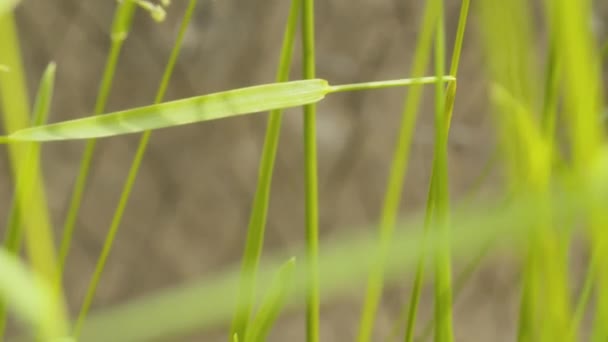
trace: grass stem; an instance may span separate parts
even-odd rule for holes
[[[135,156],[132,162],[116,209],[100,255],[97,262],[94,273],[83,302],[75,325],[74,332],[75,337],[79,336],[82,325],[87,315],[93,300],[97,287],[117,233],[140,167],[151,136],[151,131],[146,131],[141,136]],[[155,98],[154,103],[161,103],[164,97],[180,51],[187,27],[188,27],[198,0],[190,0],[180,27],[177,38],[172,50],[164,72]]]

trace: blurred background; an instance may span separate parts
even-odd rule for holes
[[[158,131],[154,133],[93,305],[93,311],[201,277],[209,277],[226,267],[240,263],[265,131],[266,113]],[[318,109],[320,224],[322,241],[340,236],[354,229],[376,229],[401,114],[404,89],[338,94],[322,102]],[[169,88],[167,99],[175,99],[273,81],[290,1],[200,0]],[[26,0],[16,10],[31,94],[49,60],[57,62],[57,83],[50,121],[66,120],[91,114],[109,46],[109,32],[116,1]],[[334,84],[408,77],[424,0],[320,0],[316,2],[318,75]],[[66,284],[70,309],[76,314],[85,293],[137,145],[138,135],[99,141],[66,272]],[[476,13],[473,7],[466,35],[450,141],[450,191],[454,202],[462,198],[477,180],[494,149],[491,115],[487,110],[482,50],[477,35]],[[518,273],[513,261],[497,255],[486,259],[455,303],[456,341],[513,341],[518,292],[515,282]],[[158,24],[140,10],[123,50],[107,111],[151,104],[187,2],[174,0],[165,22]],[[285,115],[275,171],[265,246],[266,251],[294,249],[303,244],[304,236],[301,110],[291,110]],[[85,143],[48,143],[43,150],[45,177],[55,227],[59,235]],[[424,209],[432,161],[433,133],[432,87],[429,87],[419,119],[402,204],[403,214]],[[322,305],[321,340],[326,341],[352,341],[355,337],[365,283],[356,284],[341,297]],[[405,273],[400,283],[388,288],[378,317],[374,340],[384,341],[407,299],[413,276]],[[287,311],[272,331],[270,341],[304,341],[303,310]],[[453,41],[461,1],[451,0],[446,1],[448,42]],[[169,341],[225,341],[227,328],[208,333],[175,338]],[[599,36],[604,35],[608,5],[598,4],[595,26]],[[0,182],[1,206],[9,208],[11,189],[10,181]],[[431,301],[423,300],[421,328],[432,313]],[[299,46],[292,76],[300,79]],[[492,179],[482,187],[481,196],[493,192]],[[8,157],[3,153],[1,168],[8,178]]]

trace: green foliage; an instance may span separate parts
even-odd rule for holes
[[[453,110],[459,94],[469,89],[457,88],[458,72],[469,15],[470,0],[463,0],[450,63],[446,57],[445,7],[442,0],[427,0],[409,74],[411,78],[333,85],[316,75],[314,0],[292,0],[285,27],[275,83],[235,89],[168,102],[163,101],[186,31],[198,1],[190,0],[153,104],[104,114],[122,48],[128,35],[137,7],[146,11],[156,20],[163,20],[171,1],[119,0],[110,32],[111,45],[92,116],[45,125],[53,94],[55,65],[51,63],[42,77],[34,105],[30,105],[13,11],[18,1],[1,0],[0,5],[0,100],[5,134],[0,140],[8,150],[15,192],[0,261],[0,340],[4,334],[7,309],[27,324],[28,331],[39,340],[144,341],[224,326],[232,319],[228,341],[265,341],[283,310],[306,307],[306,341],[319,342],[321,302],[337,297],[353,284],[368,281],[356,340],[363,342],[375,340],[374,324],[385,284],[403,280],[403,274],[414,275],[412,292],[394,331],[405,331],[404,341],[414,341],[420,295],[426,279],[425,264],[434,265],[434,317],[427,323],[437,342],[454,341],[453,302],[475,266],[496,248],[507,248],[516,253],[522,271],[517,337],[519,341],[574,341],[580,339],[583,317],[591,313],[593,341],[608,340],[608,268],[602,266],[608,259],[608,219],[603,210],[608,196],[608,151],[600,114],[605,107],[600,54],[608,47],[599,48],[588,26],[591,1],[547,0],[541,3],[537,14],[526,0],[489,0],[476,2],[485,70],[489,76],[488,92],[498,147],[493,164],[502,166],[504,193],[491,201],[454,201],[449,194],[448,141]],[[88,315],[153,130],[239,116],[270,111],[241,268],[224,270],[220,275],[159,292]],[[408,87],[377,229],[329,242],[319,241],[319,208],[317,172],[316,117],[316,104],[335,93],[403,87]],[[143,132],[124,185],[101,254],[73,330],[66,313],[62,277],[95,148],[95,138]],[[303,107],[306,244],[294,256],[263,253],[263,242],[283,109]],[[41,142],[88,139],[72,195],[57,260],[39,159]],[[434,85],[435,123],[433,162],[425,213],[402,217],[399,208],[409,165],[413,134],[425,85]],[[591,254],[581,293],[573,293],[568,255],[575,234],[582,232]],[[301,32],[303,70],[300,79],[289,81],[296,31]],[[538,47],[535,14],[543,15],[543,38],[549,43],[546,54]],[[475,260],[452,282],[452,263],[468,258]],[[18,259],[23,236],[28,263]],[[432,62],[435,76],[423,77]]]

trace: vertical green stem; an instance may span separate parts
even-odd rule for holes
[[[410,305],[407,324],[405,341],[409,342],[413,341],[415,324],[419,299],[422,285],[422,280],[424,273],[425,254],[423,254],[420,259],[411,296]],[[461,5],[460,15],[451,62],[450,73],[451,76],[457,77],[459,67],[460,59],[470,4],[470,0],[464,0]],[[431,182],[427,198],[427,209],[425,221],[425,229],[426,231],[434,214],[433,209],[437,205],[436,200],[438,199],[437,192],[438,172],[440,166],[436,164],[438,160],[436,155],[434,159],[434,163],[432,171]],[[447,146],[447,137],[451,120],[455,96],[456,87],[455,83],[449,85],[446,100],[445,113],[442,122],[446,125],[445,130],[445,143]],[[446,154],[445,158],[447,158],[447,149]],[[445,175],[447,178],[447,170]]]
[[[386,263],[387,253],[392,237],[402,195],[405,177],[407,172],[414,128],[417,120],[417,114],[423,90],[422,86],[411,86],[404,101],[402,116],[398,137],[391,164],[382,210],[379,226],[379,235],[378,248],[375,252],[373,264],[369,274],[357,340],[359,342],[367,342],[371,340],[375,318],[382,292],[384,280],[384,267]],[[410,73],[412,78],[422,76],[427,67],[431,49],[435,24],[438,17],[438,10],[437,1],[427,1],[420,35],[415,50],[413,62]]]
[[[307,342],[318,342],[319,330],[319,286],[318,253],[318,198],[316,128],[316,106],[312,104],[304,106],[304,147],[305,169],[305,205],[306,231],[308,288],[306,304],[306,330]],[[315,79],[315,63],[314,0],[303,0],[302,9],[303,75],[305,79]]]
[[[128,175],[124,186],[107,235],[90,284],[81,308],[74,330],[74,335],[76,338],[79,334],[93,299],[100,279],[119,227],[140,167],[151,136],[151,131],[146,131],[141,136],[135,156],[130,167]],[[155,104],[162,102],[182,45],[186,30],[189,24],[198,0],[190,0],[180,27],[177,38],[166,66],[154,101]]]
[[[447,158],[448,128],[446,105],[445,89],[442,82],[437,82],[436,86],[435,103],[436,118],[435,127],[435,158],[437,187],[436,188],[436,218],[437,226],[441,231],[442,247],[437,255],[436,262],[435,287],[435,321],[436,325],[435,338],[436,342],[449,342],[453,341],[452,314],[451,259],[449,246],[449,206]],[[444,76],[445,62],[445,37],[443,0],[439,0],[441,9],[439,13],[440,17],[437,24],[435,47],[435,69],[438,77]],[[450,106],[454,103],[455,87],[451,87],[448,93],[451,101]]]
[[[130,29],[136,6],[134,0],[125,0],[120,3],[115,13],[111,34],[111,45],[110,50],[99,89],[94,110],[94,115],[98,115],[103,113],[110,93],[115,72],[119,56]],[[88,177],[95,149],[96,143],[95,138],[87,141],[79,169],[78,175],[74,185],[63,230],[59,256],[59,264],[60,274],[64,273],[63,272],[69,251],[74,230]]]
[[[282,114],[282,110],[276,110],[270,112],[267,124],[265,140],[259,168],[257,186],[248,228],[246,243],[242,264],[241,277],[236,309],[232,324],[230,335],[232,337],[237,336],[242,339],[245,335],[250,317],[254,300],[256,274],[263,246],[265,228],[271,190],[271,185],[275,160],[279,142]],[[295,34],[301,10],[301,0],[292,0],[289,14],[284,34],[279,64],[276,78],[277,82],[283,82],[288,80],[291,66]]]

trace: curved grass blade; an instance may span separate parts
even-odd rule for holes
[[[306,342],[319,342],[320,307],[319,272],[319,221],[317,147],[316,108],[315,102],[304,106],[303,111],[304,176],[304,203],[306,250],[307,289],[306,304]],[[302,0],[302,29],[301,29],[303,77],[307,79],[316,78],[315,35],[314,0]]]
[[[9,214],[8,225],[6,231],[6,236],[4,242],[4,246],[9,253],[14,254],[18,254],[21,244],[23,233],[22,220],[21,215],[23,214],[19,204],[18,196],[23,196],[28,200],[31,196],[31,191],[28,186],[34,181],[30,178],[33,174],[28,172],[27,176],[19,178]],[[56,68],[54,63],[50,63],[43,74],[37,94],[33,111],[32,125],[41,125],[46,122],[48,115],[53,92]],[[39,157],[40,149],[40,145],[35,143],[29,143],[27,154],[24,158],[26,161],[24,166],[27,171],[38,167],[36,164]],[[4,331],[6,322],[6,309],[5,304],[2,300],[0,303],[0,339],[4,335]]]
[[[26,266],[17,259],[13,254],[0,248],[0,295],[2,300],[23,320],[34,327],[38,337],[46,341],[51,341],[56,338],[62,338],[67,336],[68,330],[67,324],[63,319],[61,303],[50,283],[44,281],[40,278],[29,272]]]
[[[295,262],[295,258],[290,258],[279,270],[260,307],[247,332],[244,342],[263,342],[267,340],[267,335],[285,303],[288,292],[291,287],[294,274]]]
[[[84,325],[82,339],[88,342],[105,341],[122,342],[146,341],[164,338],[170,340],[174,335],[219,327],[230,319],[235,302],[234,293],[239,281],[239,270],[235,269],[212,279],[206,278],[188,285],[167,290],[141,298],[90,316]],[[538,203],[535,197],[519,193],[505,205],[504,201],[490,203],[486,200],[480,200],[452,210],[451,227],[456,233],[449,235],[449,242],[454,258],[479,254],[490,243],[499,243],[501,248],[510,247],[517,249],[527,246],[530,230],[536,229]],[[343,294],[344,290],[365,279],[371,262],[368,252],[375,251],[377,238],[372,229],[366,229],[362,235],[348,237],[327,243],[320,251],[320,277],[323,298],[335,298]],[[424,248],[431,261],[445,244],[436,224],[432,224],[426,237],[419,228],[424,220],[419,215],[398,223],[384,268],[387,281],[399,281],[404,272],[412,271],[418,262]],[[556,182],[552,199],[554,220],[558,221],[585,212],[584,190],[562,187],[566,182]],[[597,177],[590,177],[598,196],[592,201],[605,204],[608,185],[608,159],[605,165],[594,169],[589,175],[596,171]],[[306,294],[305,266],[297,268],[294,277],[294,291],[287,296],[288,305],[301,305]],[[285,256],[268,256],[261,262],[259,278],[271,277]],[[426,238],[429,243],[424,247],[422,240]],[[498,247],[493,244],[489,248]]]
[[[318,102],[328,94],[336,92],[360,90],[408,86],[412,85],[433,84],[437,82],[438,77],[422,77],[389,81],[373,82],[334,86],[330,86],[324,79],[311,79],[267,84],[237,89],[121,111],[24,129],[4,137],[2,142],[21,141],[52,141],[86,139],[114,136],[188,124],[278,109],[295,107]],[[456,79],[451,76],[445,76],[441,78],[445,82],[452,82]]]

